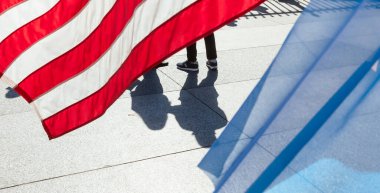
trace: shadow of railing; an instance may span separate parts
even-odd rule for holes
[[[249,19],[250,18],[262,18],[279,16],[280,17],[284,16],[297,15],[297,14],[302,12],[308,4],[308,1],[285,0],[282,0],[274,1],[270,0],[265,2],[253,10],[244,15],[243,18]]]
[[[254,18],[280,17],[287,16],[296,15],[302,12],[310,2],[309,0],[268,0],[263,3],[259,6],[253,10],[241,17],[247,19]],[[348,1],[333,1],[329,4],[322,1],[314,3],[314,7],[308,10],[310,12],[329,12],[349,10],[353,9],[355,7],[355,3]],[[372,6],[372,4],[366,5],[372,8],[379,5],[375,1]],[[233,26],[232,24],[228,26]]]

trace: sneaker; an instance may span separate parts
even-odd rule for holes
[[[188,71],[196,71],[200,70],[198,68],[198,62],[194,62],[184,61],[186,62],[179,63],[177,64],[177,68],[181,70]]]
[[[207,67],[211,70],[217,70],[217,62],[216,61],[214,62],[207,61],[206,63]]]

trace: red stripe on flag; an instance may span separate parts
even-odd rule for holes
[[[53,8],[43,15],[30,22],[17,30],[10,35],[0,43],[0,53],[4,53],[0,59],[0,72],[2,72],[4,72],[15,59],[27,49],[35,43],[56,30],[67,22],[75,16],[90,0],[79,0],[75,1],[69,0],[60,0]],[[0,73],[0,77],[2,74]]]
[[[44,120],[43,121],[44,128],[48,134],[50,139],[58,137],[90,122],[105,113],[107,109],[128,87],[131,83],[141,75],[156,65],[162,60],[184,47],[219,28],[248,11],[253,9],[263,2],[263,0],[200,0],[185,9],[152,32],[150,35],[137,45],[119,70],[113,76],[105,86],[90,96],[70,106],[56,114]],[[198,26],[196,27],[188,27],[190,26]]]
[[[4,12],[13,7],[26,0],[1,0],[0,7],[0,15]]]
[[[100,24],[95,31],[80,44],[68,52],[52,61],[30,75],[20,83],[15,89],[18,92],[29,102],[31,102],[39,96],[66,80],[86,69],[95,62],[106,52],[122,31],[131,17],[136,7],[140,4],[142,0],[118,0],[113,7]]]

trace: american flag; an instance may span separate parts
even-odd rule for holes
[[[58,137],[90,122],[104,114],[107,109],[128,87],[134,80],[169,56],[198,39],[212,32],[262,3],[265,0],[1,0],[0,5],[0,77],[13,88],[35,108],[50,139]]]

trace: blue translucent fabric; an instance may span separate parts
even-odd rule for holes
[[[199,165],[212,179],[216,187],[215,192],[352,192],[380,192],[380,186],[380,65],[380,0],[312,0],[297,21],[281,49],[269,68],[216,142]]]

